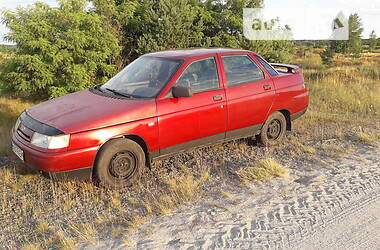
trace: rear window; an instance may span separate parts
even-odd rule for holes
[[[271,76],[277,76],[278,74],[278,72],[270,65],[260,57],[256,55],[255,56],[255,57],[263,66],[268,72]]]
[[[264,75],[261,69],[246,55],[232,55],[230,56],[222,56],[225,71],[227,79],[227,85],[230,86],[256,81],[264,79]]]

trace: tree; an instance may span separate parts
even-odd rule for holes
[[[376,49],[377,45],[377,37],[375,31],[373,30],[370,35],[369,40],[369,51],[372,51]]]
[[[246,39],[243,34],[243,8],[258,8],[263,6],[263,0],[209,0],[205,1],[199,1],[201,5],[207,13],[205,20],[206,28],[204,32],[207,37],[210,37],[211,41],[211,46],[216,47],[240,48],[254,51],[265,57],[268,60],[274,62],[288,62],[291,60],[295,46],[293,41],[261,41],[255,40],[251,41]]]
[[[198,16],[198,8],[189,4],[189,1],[185,0],[160,0],[145,13],[146,26],[145,27],[145,33],[138,39],[138,47],[137,49],[140,54],[156,51],[171,49],[198,47],[208,47],[210,43],[205,37],[203,32],[204,28],[202,17]]]
[[[333,66],[334,64],[334,57],[335,53],[334,49],[330,46],[329,46],[321,53],[320,54],[322,61],[323,64],[329,67]]]
[[[344,40],[332,40],[330,43],[331,50],[337,53],[341,53],[345,54],[348,53],[348,42]]]
[[[17,51],[14,57],[0,73],[2,87],[26,96],[36,96],[42,99],[51,98],[94,86],[103,82],[126,65],[144,53],[169,49],[200,47],[226,47],[253,50],[271,61],[290,61],[294,47],[293,41],[249,41],[243,35],[243,25],[242,8],[262,7],[263,0],[108,0],[59,0],[59,8],[53,8],[40,2],[26,8],[18,8],[15,12],[3,11],[3,21],[9,28],[8,40],[17,44]]]
[[[352,54],[355,57],[360,57],[360,53],[362,52],[362,38],[361,38],[363,31],[361,20],[358,14],[354,14],[350,15],[349,20],[349,28],[350,34],[348,42],[348,52]]]
[[[135,52],[136,44],[136,39],[133,33],[136,30],[140,30],[143,25],[139,25],[138,29],[132,27],[132,23],[137,24],[139,21],[138,13],[142,11],[140,10],[145,8],[144,4],[137,1],[121,0],[92,0],[93,8],[92,10],[103,17],[105,27],[107,31],[112,33],[117,38],[122,49],[121,54],[117,57],[116,62],[117,71],[120,71],[124,66],[130,62],[131,55]],[[134,56],[134,58],[138,56]]]
[[[329,45],[320,55],[322,60],[325,65],[330,66],[334,64],[333,60],[335,53],[339,53],[350,54],[354,57],[360,57],[362,50],[362,41],[361,37],[363,30],[361,20],[358,14],[351,14],[349,17],[349,40],[332,40]]]
[[[117,37],[104,26],[104,17],[92,11],[86,11],[86,0],[59,0],[59,8],[52,8],[45,4],[38,2],[28,8],[18,8],[16,12],[3,11],[3,21],[11,32],[6,37],[6,39],[17,44],[17,51],[15,56],[9,63],[1,76],[7,89],[22,93],[27,96],[33,96],[41,99],[52,98],[96,85],[115,73],[116,59],[120,52],[120,48]]]

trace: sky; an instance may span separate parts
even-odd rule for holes
[[[348,15],[351,13],[358,13],[362,20],[363,26],[364,27],[363,38],[368,38],[372,30],[375,30],[376,34],[380,37],[380,0],[302,0],[264,0],[264,4],[266,8],[284,8],[285,11],[281,12],[280,16],[279,16],[281,24],[289,24],[285,22],[299,16],[299,10],[293,8],[333,8],[339,10],[341,10]],[[13,10],[18,6],[26,6],[37,1],[35,0],[0,0],[0,10],[6,9],[9,10]],[[8,43],[3,38],[7,31],[6,27],[0,23],[0,44]],[[58,5],[55,0],[39,0],[54,6]],[[300,36],[306,36],[307,31],[311,32],[306,28],[302,29],[302,25],[299,32],[301,32]],[[304,24],[301,20],[298,24]],[[298,26],[295,23],[293,26]],[[302,34],[303,31],[306,34]]]
[[[291,9],[288,11],[284,11],[280,17],[280,23],[287,18],[293,18],[299,16],[299,14],[296,9],[292,12],[291,8],[306,8],[319,9],[327,8],[330,9],[336,9],[337,11],[341,11],[347,16],[353,13],[357,13],[359,16],[361,18],[364,30],[362,38],[369,38],[369,35],[374,29],[378,37],[380,37],[380,0],[302,0],[264,0],[264,4],[266,8],[280,8]],[[304,30],[307,32],[307,29]]]
[[[7,10],[15,10],[17,6],[26,6],[34,3],[38,1],[35,0],[0,0],[0,11]],[[0,21],[0,44],[8,44],[8,42],[4,41],[4,36],[7,32],[8,31],[4,24],[3,25]],[[57,2],[54,0],[39,0],[39,2],[44,2],[52,6],[57,6]]]

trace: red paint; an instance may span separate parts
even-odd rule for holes
[[[99,148],[110,139],[127,135],[141,136],[150,152],[193,140],[245,127],[264,123],[269,115],[278,110],[288,110],[292,115],[307,108],[309,93],[303,86],[304,80],[300,70],[296,69],[295,73],[281,73],[277,76],[271,77],[265,69],[254,57],[254,53],[242,50],[216,49],[200,49],[198,50],[170,51],[153,53],[152,56],[181,58],[185,61],[156,99],[145,100],[133,99],[116,99],[94,94],[88,90],[84,90],[42,103],[25,111],[35,119],[71,135],[69,148],[54,150],[41,149],[32,145],[17,134],[13,134],[12,139],[24,152],[26,163],[37,169],[53,172],[66,171],[93,166],[96,154]],[[165,96],[181,74],[192,61],[212,56],[216,59],[220,83],[219,89],[199,93],[187,98],[169,98]],[[265,76],[264,80],[228,87],[221,55],[246,54],[261,68]],[[265,89],[263,85],[269,85],[270,89]],[[214,100],[214,96],[222,97]]]

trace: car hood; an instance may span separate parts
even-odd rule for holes
[[[27,114],[38,121],[56,128],[68,134],[119,124],[152,117],[156,115],[156,111],[155,100],[131,99],[118,99],[95,94],[88,90],[84,90],[41,103],[26,110]]]

